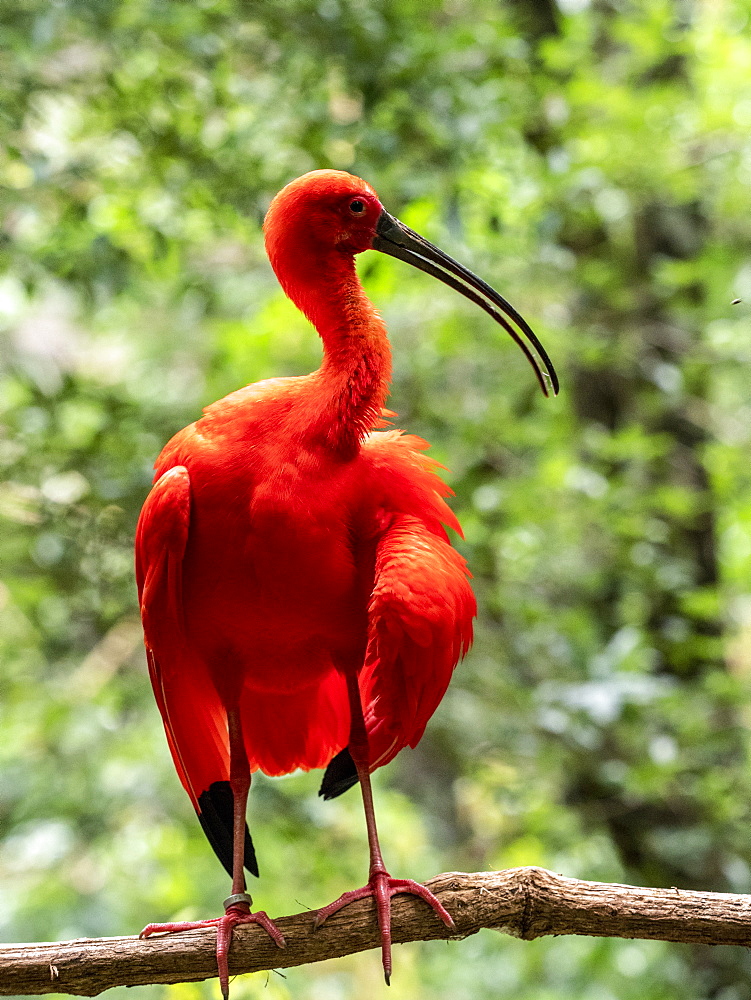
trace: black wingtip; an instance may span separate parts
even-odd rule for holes
[[[319,792],[325,800],[330,800],[342,794],[357,783],[358,779],[356,768],[348,748],[343,748],[330,762],[326,769]]]
[[[233,795],[229,781],[213,782],[209,789],[201,793],[198,800],[198,819],[205,834],[214,851],[227,872],[232,878],[233,834]],[[244,866],[251,874],[258,877],[259,873],[255,851],[249,831],[246,823],[244,849]]]

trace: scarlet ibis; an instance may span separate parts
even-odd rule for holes
[[[233,879],[223,916],[203,922],[147,925],[141,936],[216,924],[218,969],[223,997],[228,997],[228,953],[234,926],[250,922],[261,924],[280,948],[285,939],[263,911],[252,912],[243,869],[259,874],[245,813],[253,770],[279,776],[299,769],[326,768],[320,794],[330,799],[360,781],[370,852],[369,882],[316,912],[316,927],[351,900],[374,896],[386,982],[391,974],[390,897],[400,892],[418,895],[452,928],[453,919],[432,893],[412,880],[393,879],[382,862],[369,776],[407,745],[415,746],[444,694],[454,668],[471,643],[476,606],[465,561],[449,544],[446,527],[461,531],[424,440],[383,426],[391,367],[386,327],[357,280],[354,255],[371,248],[398,258],[441,280],[487,311],[524,350],[546,395],[559,389],[553,366],[529,325],[492,287],[386,212],[371,185],[345,172],[318,169],[293,181],[274,198],[264,224],[267,253],[284,291],[316,327],[324,345],[322,365],[312,374],[268,380],[246,386],[206,408],[201,418],[171,438],[157,460],[154,484],[141,513],[136,538],[136,573],[150,675],[174,763],[210,844]]]

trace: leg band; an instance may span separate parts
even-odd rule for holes
[[[226,899],[224,900],[223,904],[225,911],[230,907],[239,903],[246,903],[251,907],[253,901],[251,895],[246,892],[232,894]]]

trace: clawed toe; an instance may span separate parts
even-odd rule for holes
[[[350,903],[370,896],[374,898],[381,940],[382,960],[386,985],[390,985],[392,967],[391,954],[391,897],[398,894],[409,894],[417,896],[429,905],[446,926],[451,930],[455,929],[454,920],[434,894],[424,886],[412,880],[394,879],[383,870],[372,873],[368,885],[358,889],[346,892],[336,900],[317,911],[314,920],[313,929],[317,930],[328,918]]]
[[[155,934],[177,933],[183,931],[216,926],[217,933],[216,957],[220,986],[224,1000],[229,997],[229,980],[228,959],[234,928],[241,924],[255,923],[262,927],[279,948],[286,948],[286,942],[281,932],[264,911],[251,912],[248,904],[240,903],[228,907],[222,917],[198,921],[163,923],[151,923],[140,932],[139,938],[145,938]]]

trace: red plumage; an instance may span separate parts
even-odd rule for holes
[[[386,763],[402,746],[415,744],[444,693],[454,666],[471,641],[471,622],[475,609],[464,561],[448,544],[443,524],[460,528],[443,497],[449,493],[424,453],[425,442],[397,431],[373,431],[354,458],[342,459],[304,450],[291,429],[274,437],[273,448],[260,443],[270,426],[294,425],[297,399],[307,405],[307,378],[252,386],[210,406],[202,419],[173,438],[158,460],[156,482],[139,521],[137,544],[139,590],[152,679],[178,773],[194,804],[212,782],[229,778],[224,704],[239,703],[249,765],[271,775],[322,767],[348,743],[350,718],[344,671],[360,672],[363,706],[378,749],[371,767]],[[384,757],[380,742],[387,731],[394,746]]]
[[[252,384],[207,407],[200,419],[173,437],[157,460],[155,482],[138,523],[136,550],[138,585],[151,678],[175,765],[215,849],[233,876],[233,894],[218,925],[218,961],[224,994],[227,990],[227,949],[235,923],[260,921],[279,944],[284,940],[263,914],[251,914],[242,871],[246,800],[252,769],[274,775],[326,766],[338,754],[326,797],[337,794],[358,779],[362,785],[371,852],[369,885],[318,912],[318,923],[358,894],[375,894],[387,979],[391,968],[389,898],[396,891],[422,896],[450,926],[452,918],[423,886],[391,879],[382,864],[368,776],[407,745],[415,746],[444,694],[455,665],[471,643],[475,605],[465,561],[449,544],[445,526],[461,531],[445,499],[450,494],[419,438],[384,428],[391,353],[383,322],[363,292],[354,267],[355,254],[372,247],[415,264],[476,300],[522,343],[503,315],[513,320],[548,360],[525,322],[488,286],[385,213],[372,188],[359,179],[337,171],[315,171],[290,184],[274,199],[264,226],[270,260],[285,291],[313,323],[323,340],[323,362],[313,374]],[[256,871],[252,846],[245,832],[244,863]],[[150,925],[145,933],[186,927],[182,925]],[[544,389],[543,372],[524,343]]]

